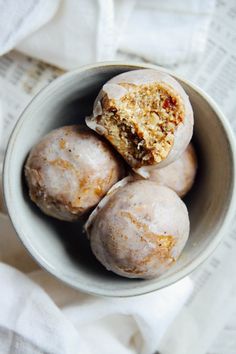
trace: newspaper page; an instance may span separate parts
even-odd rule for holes
[[[41,89],[50,82],[63,73],[62,70],[37,60],[31,58],[14,51],[0,58],[0,99],[2,106],[2,114],[4,135],[0,140],[0,153],[3,155],[10,134],[17,120],[24,109],[34,95]]]
[[[45,86],[57,77],[63,73],[63,71],[53,66],[31,58],[17,52],[13,51],[8,54],[0,58],[0,119],[1,123],[0,136],[0,211],[4,208],[3,204],[1,186],[1,173],[4,154],[9,137],[18,118],[34,95]],[[4,132],[1,137],[1,130]]]
[[[195,288],[184,308],[178,316],[164,339],[162,343],[161,354],[202,354],[207,352],[211,354],[236,354],[236,269],[235,265],[236,253],[236,224],[232,222],[232,229],[214,253],[212,257],[191,275]],[[203,61],[190,67],[179,68],[179,72],[205,90],[216,102],[229,120],[236,134],[236,7],[236,1],[218,0],[215,15],[211,25],[206,51]],[[217,337],[217,344],[213,345]],[[223,328],[227,323],[227,328]]]
[[[236,133],[236,119],[235,115],[236,107],[236,2],[233,0],[218,0],[215,15],[211,24],[206,50],[202,62],[179,70],[181,74],[195,83],[213,97],[228,119],[229,119]]]
[[[206,353],[211,344],[227,322],[231,313],[236,311],[236,306],[232,298],[236,293],[236,272],[233,261],[236,257],[236,225],[233,225],[230,233],[225,238],[212,257],[191,275],[195,288],[187,303],[172,325],[162,342],[160,354],[201,354]],[[218,0],[215,15],[210,29],[206,53],[201,63],[176,68],[176,71],[193,81],[214,98],[231,123],[236,133],[236,118],[234,114],[236,107],[236,4],[234,0],[227,1]],[[4,153],[9,136],[19,116],[32,97],[44,86],[64,72],[50,65],[46,64],[13,51],[0,59],[0,100],[3,104],[3,113],[4,135],[0,142],[0,164]],[[223,350],[222,352],[213,352],[219,354],[232,354]]]

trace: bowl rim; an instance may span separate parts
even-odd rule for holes
[[[45,270],[64,283],[78,290],[94,295],[113,297],[126,297],[146,294],[163,288],[175,283],[191,273],[211,255],[222,239],[236,210],[236,183],[235,179],[236,173],[236,146],[234,134],[228,121],[218,106],[212,98],[200,88],[186,79],[170,70],[153,64],[137,63],[126,61],[106,61],[82,66],[79,68],[66,73],[60,76],[40,90],[31,100],[21,114],[11,134],[8,142],[3,165],[3,194],[8,214],[17,235],[23,245],[38,264]],[[141,287],[135,286],[124,289],[103,289],[102,287],[90,286],[86,284],[81,285],[77,281],[62,274],[47,262],[25,237],[21,232],[20,219],[16,211],[11,194],[11,189],[9,172],[11,164],[11,156],[14,150],[15,141],[26,119],[25,114],[37,100],[46,95],[69,78],[92,69],[107,68],[111,66],[124,67],[136,69],[151,69],[160,70],[168,74],[181,81],[193,90],[197,92],[209,105],[216,114],[218,120],[221,124],[229,143],[229,148],[232,159],[231,172],[232,170],[231,194],[225,215],[221,225],[213,240],[207,246],[202,253],[189,263],[181,270],[162,279],[159,279],[151,284],[147,284]]]

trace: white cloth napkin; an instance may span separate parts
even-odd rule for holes
[[[16,237],[7,217],[0,214],[0,260],[11,265],[0,263],[0,354],[50,354],[131,354],[135,353],[152,354],[157,350],[161,339],[169,326],[183,305],[192,290],[192,283],[188,277],[169,287],[153,293],[133,298],[104,298],[83,294],[68,287],[52,277],[44,271],[39,269],[26,252]],[[18,267],[22,272],[11,266]]]
[[[17,43],[18,43],[35,31],[41,27],[51,19],[55,13],[58,7],[60,0],[47,0],[49,1],[41,0],[1,0],[0,3],[0,43],[0,55],[10,50],[15,47]]]
[[[27,277],[15,269],[2,263],[0,263],[0,283],[1,287],[0,298],[1,309],[0,314],[0,353],[23,354],[29,353],[72,354],[112,354],[140,353],[151,354],[157,349],[160,339],[186,299],[187,291],[191,285],[188,278],[170,287],[160,291],[133,299],[106,299],[82,294],[64,286],[42,271],[32,274],[31,278],[45,288],[46,292]]]
[[[79,66],[97,61],[110,60],[117,57],[117,51],[141,57],[145,60],[154,62],[163,65],[173,65],[177,63],[195,60],[199,59],[205,48],[207,31],[214,8],[215,0],[185,0],[179,1],[169,0],[46,0],[0,0],[0,56],[16,46],[20,51],[66,69],[71,69]]]

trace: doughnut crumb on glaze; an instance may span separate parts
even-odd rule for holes
[[[153,181],[160,185],[163,185],[172,189],[182,198],[189,192],[193,185],[196,176],[197,170],[197,156],[194,147],[191,142],[187,148],[184,152],[177,160],[166,166],[162,168],[156,168],[150,171],[149,180]],[[143,178],[133,172],[132,175],[135,180]]]

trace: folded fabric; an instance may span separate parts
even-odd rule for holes
[[[206,42],[208,28],[214,8],[215,0],[183,0],[179,2],[172,0],[163,1],[159,0],[71,0],[43,1],[23,0],[15,2],[14,0],[0,0],[0,55],[15,47],[27,54],[66,69],[72,69],[82,65],[98,61],[116,59],[118,50],[127,54],[163,65],[173,65],[177,63],[196,60],[202,55]]]
[[[124,52],[137,55],[148,61],[164,65],[172,66],[179,63],[195,61],[199,59],[204,51],[207,38],[208,29],[215,4],[215,0],[207,0],[203,1],[195,0],[180,0],[182,1],[168,0],[163,1],[159,0],[137,0],[133,11],[130,17],[125,31],[121,39],[119,49]]]
[[[165,289],[149,294],[133,298],[104,298],[83,294],[64,285],[43,271],[37,271],[30,274],[31,279],[19,271],[3,263],[0,263],[0,346],[0,353],[23,354],[37,354],[41,353],[60,354],[86,354],[135,353],[152,354],[157,348],[159,342],[169,325],[180,309],[192,289],[192,282],[187,278]]]
[[[60,0],[46,0],[48,1],[40,0],[0,0],[0,55],[7,52],[13,48],[21,41],[32,33],[37,30],[41,27],[51,19],[55,13],[58,7]]]

